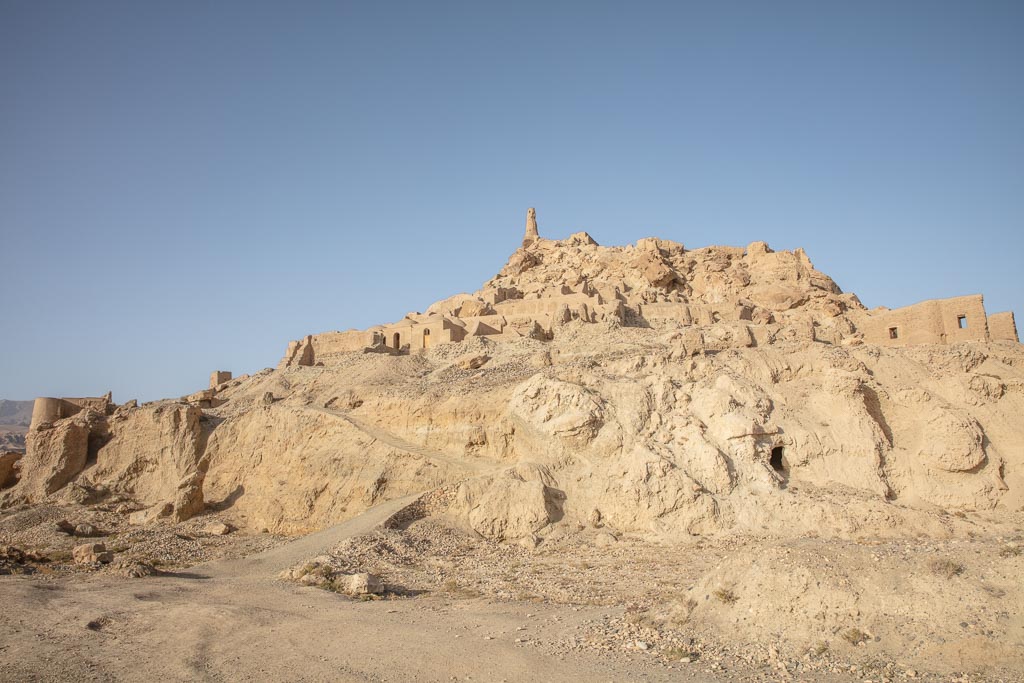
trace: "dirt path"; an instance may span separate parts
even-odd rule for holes
[[[370,531],[384,523],[387,519],[423,495],[419,493],[379,504],[356,517],[323,530],[313,533],[281,546],[244,558],[206,563],[191,568],[185,573],[191,576],[219,577],[236,579],[257,577],[264,578],[274,578],[282,571],[302,561],[323,553],[344,540]]]
[[[369,424],[344,411],[328,408],[310,407],[304,409],[344,420],[372,438],[400,450],[417,455],[426,459],[444,462],[474,473],[483,473],[507,467],[507,463],[502,463],[486,460],[473,460],[445,454],[408,441],[392,433]]]

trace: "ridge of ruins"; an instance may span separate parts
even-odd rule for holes
[[[705,329],[720,325],[742,326],[754,346],[773,343],[783,329],[785,338],[793,338],[792,326],[804,326],[795,335],[806,340],[848,345],[862,343],[889,346],[956,343],[964,341],[1019,341],[1013,312],[986,313],[982,294],[928,300],[898,309],[866,309],[854,294],[846,294],[827,276],[815,269],[803,249],[775,252],[764,242],[754,242],[744,248],[715,246],[690,251],[677,242],[655,238],[642,239],[628,247],[602,247],[585,231],[560,241],[540,238],[535,208],[529,208],[523,242],[501,273],[473,294],[458,295],[431,305],[425,313],[413,312],[398,321],[361,330],[336,331],[313,334],[290,343],[278,367],[311,366],[354,351],[401,354],[481,336],[497,342],[525,337],[551,341],[560,325],[575,319],[587,323],[610,322],[624,326],[650,327],[667,325]],[[605,262],[605,267],[591,275],[565,268],[557,272],[562,278],[532,278],[530,271],[544,264],[550,255],[568,249],[579,255],[581,264]]]

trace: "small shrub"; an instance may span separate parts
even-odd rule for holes
[[[866,633],[858,628],[849,628],[841,634],[844,640],[855,646],[867,641],[870,640],[870,635]]]
[[[719,588],[714,591],[713,594],[719,601],[725,604],[732,604],[738,601],[738,597],[731,589],[723,588]]]
[[[699,656],[699,653],[680,646],[675,646],[664,649],[661,653],[663,657],[670,661],[678,661],[685,658],[690,660],[691,662],[697,660]]]
[[[929,566],[933,572],[948,579],[961,574],[965,571],[966,567],[964,565],[949,559],[937,559],[930,562]]]
[[[461,586],[455,579],[448,579],[442,586],[444,591],[453,597],[468,598],[480,597],[480,592],[470,588]]]
[[[829,644],[825,641],[820,641],[810,648],[809,652],[812,656],[816,657],[820,657],[829,651]]]
[[[73,560],[72,552],[68,550],[55,550],[47,552],[48,561],[60,563],[67,563]]]
[[[1006,546],[1001,549],[999,553],[999,557],[1007,558],[1020,556],[1024,551],[1021,546],[1013,545],[1011,546]]]

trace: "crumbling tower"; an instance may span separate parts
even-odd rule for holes
[[[527,212],[526,230],[523,242],[524,247],[538,240],[539,236],[536,219],[536,212],[534,208],[529,208]]]

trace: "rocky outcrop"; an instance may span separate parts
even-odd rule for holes
[[[202,410],[194,406],[175,403],[138,408],[117,414],[109,420],[109,441],[98,451],[95,465],[87,472],[92,481],[104,483],[112,491],[125,493],[144,505],[151,506],[146,521],[164,518],[182,521],[204,510],[203,486],[207,465],[204,455],[206,437],[201,422]]]
[[[21,480],[11,492],[26,502],[38,502],[57,491],[74,479],[85,467],[89,451],[90,432],[101,418],[98,414],[87,412],[52,423],[46,423],[28,433],[27,440],[27,452],[22,464]]]
[[[105,548],[105,544],[101,543],[87,543],[73,547],[72,553],[74,562],[80,564],[110,563],[113,559],[113,554]]]
[[[211,501],[240,527],[301,534],[352,517],[384,500],[441,488],[452,493],[443,508],[464,527],[491,539],[530,542],[562,529],[599,524],[613,537],[626,531],[666,538],[735,531],[763,534],[856,536],[868,528],[875,535],[936,532],[935,511],[1018,509],[1024,502],[1019,415],[1024,409],[1024,351],[1006,342],[895,349],[863,343],[849,314],[864,307],[813,266],[803,251],[773,252],[765,243],[689,250],[679,243],[649,238],[629,247],[601,247],[583,233],[566,240],[531,239],[482,290],[445,299],[429,309],[439,314],[501,317],[501,341],[468,334],[461,342],[420,348],[404,354],[362,353],[363,346],[322,345],[327,365],[313,364],[313,338],[294,343],[282,368],[220,384],[206,408],[174,402],[120,409],[84,432],[65,419],[38,433],[17,489],[43,496],[78,474],[139,502],[134,522],[189,518]]]
[[[18,464],[24,455],[19,452],[0,452],[0,489],[6,488],[13,485],[17,481],[18,471]]]
[[[449,512],[473,530],[485,537],[495,540],[515,540],[528,536],[561,519],[563,515],[560,505],[565,495],[556,488],[556,483],[546,468],[526,465],[520,465],[491,476],[469,480],[460,485]]]

